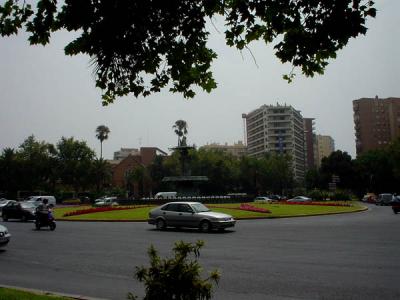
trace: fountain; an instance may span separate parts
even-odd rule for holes
[[[196,196],[200,195],[200,183],[208,181],[207,176],[192,176],[190,168],[188,165],[189,155],[189,151],[195,148],[194,146],[188,146],[186,137],[187,131],[187,125],[186,121],[182,120],[177,120],[172,128],[175,128],[175,132],[178,136],[178,146],[170,149],[170,150],[179,152],[180,168],[180,176],[174,176],[164,177],[161,182],[170,183],[177,192],[179,196]]]

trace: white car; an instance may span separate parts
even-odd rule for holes
[[[32,203],[36,206],[43,203],[41,202],[45,199],[47,199],[47,206],[48,204],[51,208],[52,207],[56,206],[56,198],[53,196],[30,196],[27,200],[27,202]]]
[[[312,200],[311,198],[303,196],[297,196],[293,198],[286,201],[290,203],[291,202],[311,202]]]
[[[0,248],[5,246],[9,243],[11,236],[6,227],[0,225]]]
[[[96,199],[94,204],[92,205],[98,207],[110,206],[113,206],[120,205],[114,200],[118,199],[115,197],[106,197],[102,198]]]
[[[272,203],[274,200],[264,196],[259,196],[255,198],[254,201],[256,203]]]
[[[172,199],[177,198],[177,192],[158,192],[155,196],[156,199]]]

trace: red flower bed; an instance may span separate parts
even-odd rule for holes
[[[243,210],[256,212],[265,213],[270,213],[272,212],[267,209],[261,208],[250,205],[250,204],[243,203],[238,207],[219,206],[217,206],[207,205],[208,208],[220,208],[236,210]]]
[[[345,203],[334,203],[316,202],[313,201],[309,202],[293,202],[279,201],[278,204],[296,205],[311,205],[324,206],[328,206],[345,207],[351,207],[352,205],[353,204]]]
[[[137,207],[135,206],[128,206],[126,207],[96,207],[85,209],[78,210],[70,212],[64,214],[63,217],[75,216],[78,215],[94,213],[111,211],[120,210],[125,210],[139,208],[144,206]]]
[[[257,207],[250,205],[251,204],[242,203],[239,208],[241,210],[257,212],[262,213],[272,213],[268,209]]]

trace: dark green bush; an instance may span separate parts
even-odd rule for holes
[[[351,200],[351,194],[345,191],[337,191],[331,195],[331,200],[339,201],[340,200]]]
[[[201,279],[201,267],[197,260],[200,255],[199,249],[204,245],[204,242],[199,240],[195,244],[187,243],[180,241],[175,243],[175,247],[173,248],[174,258],[161,259],[153,246],[149,248],[148,253],[150,260],[150,267],[136,267],[135,278],[141,282],[144,282],[146,294],[143,299],[146,300],[185,300],[209,300],[212,296],[213,283],[218,284],[220,274],[216,271],[211,272],[209,277],[205,279]],[[128,299],[136,299],[138,297],[129,292]],[[192,260],[188,257],[192,255]]]

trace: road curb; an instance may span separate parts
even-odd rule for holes
[[[0,284],[0,288],[6,288],[13,289],[21,291],[28,292],[39,295],[52,296],[64,297],[79,300],[107,300],[109,299],[101,298],[97,298],[79,295],[70,294],[57,292],[49,291],[34,289],[8,285]]]

